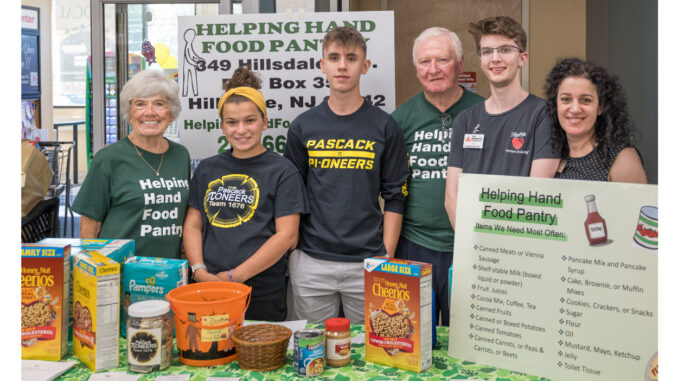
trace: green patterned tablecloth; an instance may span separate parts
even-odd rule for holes
[[[546,379],[452,358],[448,354],[448,327],[437,327],[437,343],[433,352],[433,366],[423,373],[415,373],[371,363],[365,361],[364,354],[364,344],[352,344],[351,364],[340,368],[327,367],[322,375],[312,379],[317,380],[335,380],[339,381],[368,380],[420,380],[424,381],[435,380],[468,379],[494,381],[511,381],[542,380]],[[205,381],[209,376],[226,377],[239,377],[243,380],[297,380],[309,379],[297,377],[294,372],[292,351],[288,351],[286,364],[277,370],[268,372],[254,372],[240,369],[237,360],[225,365],[210,367],[194,367],[181,364],[175,345],[172,363],[170,367],[161,372],[156,372],[142,375],[139,381],[154,380],[160,375],[190,373],[192,381]],[[92,373],[84,364],[79,362],[76,366],[57,380],[70,381],[86,381]],[[127,371],[127,363],[126,340],[121,337],[119,346],[120,354],[120,367],[108,371]],[[363,325],[351,325],[352,337],[363,332]],[[73,355],[63,360],[78,360]],[[309,328],[315,328],[320,325],[309,325]]]

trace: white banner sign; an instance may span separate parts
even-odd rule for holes
[[[223,82],[231,77],[236,68],[247,65],[262,78],[262,92],[267,100],[268,128],[264,133],[263,146],[282,154],[286,143],[287,130],[292,120],[302,112],[320,103],[329,94],[328,83],[320,69],[319,60],[322,56],[322,40],[326,32],[338,26],[349,26],[358,30],[367,39],[367,57],[373,62],[367,74],[361,78],[361,94],[388,113],[395,109],[394,30],[392,10],[375,12],[344,12],[292,14],[257,14],[179,17],[179,80],[181,91],[182,112],[179,118],[180,141],[189,150],[194,165],[198,160],[212,156],[230,148],[221,131],[217,108],[218,101],[223,92]]]
[[[554,379],[590,381],[617,380],[647,381],[658,379],[657,348],[657,264],[658,230],[657,186],[649,185],[478,175],[461,175],[459,181],[459,192],[454,252],[449,349],[450,356]]]

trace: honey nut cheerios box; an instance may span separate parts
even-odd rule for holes
[[[70,280],[69,271],[71,245],[56,245],[22,244],[21,255],[21,355],[23,359],[59,360],[68,353],[68,326],[70,306],[68,293]]]
[[[432,265],[427,263],[381,257],[364,259],[365,305],[365,351],[366,361],[420,373],[432,366]]]
[[[120,264],[112,259],[102,255],[95,251],[77,253],[73,273],[73,354],[95,372],[119,367],[119,347],[120,275]]]

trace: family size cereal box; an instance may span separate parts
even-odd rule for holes
[[[70,305],[68,292],[70,280],[69,272],[70,260],[70,245],[57,245],[53,246],[34,244],[22,244],[21,277],[21,334],[22,358],[27,359],[58,360],[65,356],[68,350],[68,326]]]
[[[124,265],[123,276],[123,295],[121,315],[121,329],[122,335],[126,337],[126,324],[128,307],[132,304],[141,301],[155,299],[160,300],[164,300],[167,293],[177,287],[188,284],[188,262],[184,260],[149,257],[141,257],[135,256],[127,259]]]
[[[119,366],[119,354],[118,350],[119,334],[120,282],[120,264],[109,258],[99,254],[95,251],[79,253],[73,272],[73,353],[94,372],[115,368]]]
[[[364,259],[365,305],[365,351],[366,361],[420,373],[429,368],[432,364],[432,265],[427,263],[380,257]]]

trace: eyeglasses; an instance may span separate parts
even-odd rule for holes
[[[452,119],[451,115],[446,113],[443,113],[441,116],[441,124],[443,129],[446,129],[450,127]]]
[[[168,104],[164,101],[155,101],[151,102],[142,100],[133,100],[131,103],[131,109],[138,112],[146,110],[150,104],[152,110],[156,112],[165,110],[168,108]]]
[[[505,45],[495,48],[488,48],[490,47],[482,48],[477,50],[477,54],[480,56],[491,56],[495,50],[500,54],[502,55],[506,55],[511,54],[513,50],[516,50],[520,52],[524,51],[516,46],[506,45]]]

